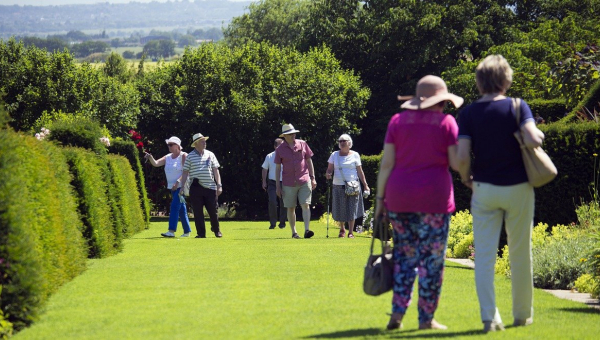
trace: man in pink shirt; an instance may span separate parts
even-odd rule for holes
[[[282,198],[287,211],[288,220],[291,227],[293,238],[297,239],[301,238],[297,233],[295,225],[296,219],[295,209],[298,201],[300,202],[305,228],[304,238],[311,238],[315,233],[309,229],[310,219],[310,205],[312,196],[312,192],[316,187],[316,181],[314,175],[314,169],[311,157],[313,153],[305,141],[295,139],[296,133],[301,132],[294,128],[292,124],[283,124],[281,136],[286,140],[275,150],[276,178],[276,191],[278,196]],[[281,165],[283,164],[283,172],[281,172]]]

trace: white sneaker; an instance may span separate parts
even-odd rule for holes
[[[190,235],[190,233],[185,233],[180,236],[181,237],[189,237]]]
[[[170,231],[169,231],[165,233],[160,234],[164,237],[168,237],[170,238],[175,237],[174,233]]]

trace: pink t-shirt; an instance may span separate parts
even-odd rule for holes
[[[293,148],[285,141],[276,148],[274,160],[275,164],[283,164],[282,183],[285,186],[297,186],[310,181],[308,167],[306,160],[312,157],[313,153],[305,141],[296,139]]]
[[[452,213],[455,209],[452,179],[449,169],[448,147],[457,144],[458,126],[453,116],[437,112],[407,110],[393,116],[389,122],[385,140],[385,144],[395,144],[395,164],[386,184],[385,205],[390,212]]]

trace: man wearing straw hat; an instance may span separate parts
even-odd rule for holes
[[[295,139],[296,133],[301,132],[294,128],[292,124],[284,124],[282,127],[282,132],[280,136],[286,140],[275,150],[276,178],[276,194],[283,199],[284,205],[287,209],[287,216],[291,229],[293,238],[298,239],[300,238],[296,230],[296,218],[295,209],[298,201],[300,202],[305,228],[304,238],[311,238],[315,233],[309,229],[310,219],[310,205],[312,196],[312,192],[316,187],[316,181],[314,175],[314,167],[311,159],[313,153],[305,141]],[[283,164],[283,172],[280,171]]]
[[[217,204],[218,197],[222,192],[222,187],[220,174],[218,169],[220,165],[214,153],[206,149],[206,140],[210,137],[206,137],[199,133],[193,135],[193,141],[191,145],[195,149],[188,156],[183,166],[182,187],[186,188],[188,177],[191,183],[189,186],[189,196],[190,202],[193,208],[197,233],[196,238],[206,238],[206,233],[203,209],[205,206],[210,218],[211,230],[217,238],[223,237],[220,229],[217,212],[218,202]],[[180,190],[180,195],[186,190]]]

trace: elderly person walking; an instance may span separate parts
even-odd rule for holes
[[[388,330],[400,328],[402,319],[411,301],[415,277],[419,273],[419,292],[418,309],[419,329],[446,329],[447,327],[435,321],[434,316],[440,298],[450,218],[451,214],[455,209],[452,180],[448,167],[458,170],[457,153],[457,139],[458,127],[453,116],[442,113],[448,100],[458,107],[462,105],[463,99],[448,92],[445,82],[441,78],[429,75],[418,80],[415,97],[399,97],[399,100],[409,100],[400,106],[406,110],[393,116],[388,125],[377,185],[376,217],[387,216],[393,227],[393,242],[394,281],[391,317],[387,326]]]
[[[218,169],[220,165],[214,153],[206,149],[206,141],[209,137],[205,137],[200,133],[196,133],[193,137],[193,141],[191,145],[194,149],[188,156],[183,166],[182,185],[186,185],[187,180],[191,181],[189,188],[189,198],[194,211],[195,223],[197,234],[196,238],[206,238],[206,233],[203,209],[205,206],[210,218],[211,230],[217,238],[223,237],[220,229],[217,212],[218,202],[218,197],[222,192],[222,187],[220,174]]]
[[[460,172],[463,183],[472,189],[471,210],[473,217],[474,242],[476,247],[475,268],[476,287],[480,305],[480,312],[485,332],[505,329],[495,302],[494,279],[494,266],[503,222],[505,227],[510,255],[514,326],[520,326],[532,324],[533,309],[532,233],[534,210],[534,189],[528,182],[519,144],[513,134],[520,129],[526,146],[533,148],[541,145],[544,137],[543,133],[536,128],[533,115],[528,105],[522,100],[520,110],[520,122],[516,122],[515,109],[512,99],[504,96],[512,82],[512,70],[505,58],[499,55],[489,55],[476,68],[476,82],[481,98],[461,111],[459,117],[459,140],[458,153]],[[471,169],[471,151],[474,156]]]
[[[276,181],[275,169],[276,171],[276,165],[274,161],[275,157],[275,150],[266,156],[262,166],[262,184],[263,190],[267,191],[269,202],[268,208],[270,224],[269,229],[274,229],[278,220],[278,202],[279,204],[279,228],[284,229],[286,220],[287,210],[283,204],[283,200],[277,197],[275,179]],[[284,141],[280,138],[276,138],[274,141],[274,150]]]
[[[146,153],[144,157],[149,160],[154,167],[164,166],[167,182],[167,187],[171,190],[172,199],[169,217],[169,227],[167,232],[160,234],[164,237],[175,237],[175,233],[177,229],[178,219],[181,220],[184,232],[180,237],[189,237],[191,230],[185,202],[181,202],[179,198],[179,193],[181,190],[181,179],[183,171],[183,165],[187,157],[187,153],[181,151],[181,140],[177,137],[173,136],[166,140],[170,153],[157,160],[149,153]]]
[[[305,229],[304,238],[310,238],[315,234],[310,229],[310,205],[313,191],[317,184],[315,179],[312,159],[313,153],[306,142],[295,138],[296,134],[301,131],[295,129],[292,124],[283,124],[281,136],[286,140],[275,150],[276,178],[276,192],[278,196],[283,198],[284,205],[287,209],[287,216],[292,232],[292,238],[299,239],[300,237],[296,230],[296,216],[295,211],[297,202],[300,202]]]
[[[344,225],[346,221],[349,227],[348,238],[354,238],[353,234],[355,221],[359,217],[364,215],[364,211],[363,198],[362,194],[363,190],[359,189],[357,194],[350,196],[345,193],[345,188],[346,182],[355,181],[361,181],[364,191],[370,191],[362,167],[360,156],[357,152],[350,150],[353,144],[351,137],[347,134],[342,134],[338,139],[338,145],[340,150],[332,153],[329,158],[326,174],[327,180],[331,179],[333,174],[333,193],[332,216],[334,220],[339,222],[340,226],[339,238],[345,237],[345,229]]]

